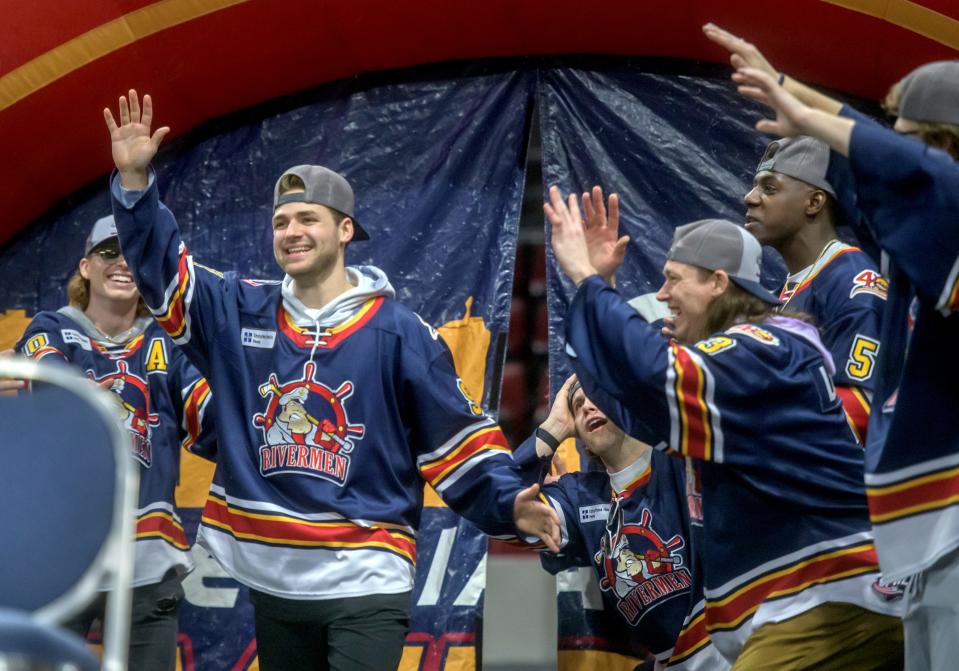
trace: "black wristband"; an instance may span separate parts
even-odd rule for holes
[[[784,72],[780,72],[779,75],[778,80],[778,84],[781,88],[784,84],[785,78],[786,76]]]
[[[535,431],[535,435],[537,439],[541,440],[548,445],[554,453],[560,446],[560,441],[547,431],[541,427],[537,427]]]

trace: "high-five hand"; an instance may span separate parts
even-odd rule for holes
[[[609,196],[608,213],[601,187],[594,186],[591,193],[583,193],[582,197],[585,217],[585,226],[584,233],[588,247],[590,263],[611,286],[615,286],[615,272],[623,262],[629,239],[628,235],[618,236],[619,222],[619,214],[618,195],[614,193]]]
[[[552,227],[551,243],[556,258],[562,270],[575,284],[579,285],[585,278],[598,272],[596,268],[592,266],[577,198],[575,194],[569,195],[568,204],[564,201],[557,186],[552,186],[549,191],[550,202],[544,204],[544,211]]]
[[[702,29],[707,38],[730,52],[730,63],[736,70],[748,67],[764,71],[772,77],[778,76],[777,71],[755,45],[736,35],[719,27],[712,23],[706,23]]]
[[[119,126],[116,122],[109,107],[103,110],[104,118],[111,137],[113,159],[119,172],[122,186],[129,189],[145,189],[148,183],[148,166],[156,154],[163,139],[171,128],[164,126],[151,133],[153,110],[152,101],[149,95],[144,95],[142,113],[137,92],[131,88],[128,98],[124,96],[119,97]]]
[[[539,498],[540,487],[537,483],[518,493],[514,501],[514,521],[518,530],[526,534],[537,537],[554,553],[560,553],[561,534],[559,518],[555,510]]]

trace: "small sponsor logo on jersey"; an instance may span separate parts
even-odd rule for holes
[[[275,374],[271,374],[267,383],[260,386],[259,393],[267,402],[266,412],[253,416],[253,425],[263,431],[265,444],[259,447],[259,466],[261,475],[268,477],[282,473],[300,474],[327,480],[342,487],[348,477],[352,454],[357,442],[365,436],[365,425],[351,423],[348,418],[345,402],[354,392],[353,382],[345,381],[334,390],[315,379],[316,363],[306,362],[302,378],[281,383]]]
[[[247,328],[241,329],[241,342],[243,346],[250,347],[268,349],[272,349],[274,345],[276,337],[276,331],[270,330]]]
[[[98,378],[92,370],[87,370],[87,375],[102,387],[112,392],[110,397],[115,403],[116,416],[131,437],[132,450],[134,458],[147,469],[152,465],[152,432],[159,424],[159,415],[151,411],[150,392],[148,382],[131,372],[124,360],[116,361],[117,369]]]
[[[61,337],[65,343],[73,343],[79,345],[83,350],[92,351],[90,339],[74,329],[61,329]]]
[[[585,523],[597,521],[606,521],[610,508],[610,504],[597,504],[599,505],[584,506],[579,508],[580,523]]]
[[[863,270],[854,277],[852,288],[848,297],[852,298],[861,294],[867,294],[874,295],[886,301],[888,290],[888,281],[875,271],[871,270]]]
[[[691,576],[679,551],[686,545],[684,539],[678,534],[665,541],[652,527],[653,517],[649,509],[643,508],[638,523],[625,523],[623,509],[618,509],[608,524],[598,552],[594,556],[594,561],[600,565],[603,575],[600,581],[600,588],[617,596],[617,609],[631,624],[635,624],[656,605],[674,597],[688,595],[692,584]]]
[[[753,324],[744,323],[746,324],[739,324],[727,329],[726,333],[739,333],[747,336],[764,344],[774,346],[778,346],[780,343],[779,339],[772,333]]]

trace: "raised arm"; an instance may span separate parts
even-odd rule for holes
[[[619,204],[618,195],[614,193],[609,196],[607,208],[601,187],[595,185],[591,192],[584,192],[582,197],[585,217],[584,226],[584,234],[591,263],[610,286],[615,286],[615,272],[622,265],[629,240],[627,235],[619,236]]]
[[[735,72],[732,78],[738,85],[738,90],[742,95],[756,100],[770,107],[775,113],[775,119],[764,118],[756,123],[757,130],[766,133],[788,137],[807,135],[817,138],[828,144],[831,148],[844,156],[848,156],[850,140],[855,121],[845,117],[836,116],[836,112],[829,112],[809,106],[777,84],[776,80],[766,72],[758,68],[746,67]]]
[[[838,114],[842,107],[842,103],[821,93],[797,80],[776,69],[756,46],[742,38],[711,23],[706,23],[702,29],[707,38],[730,52],[730,63],[737,70],[752,68],[765,73],[775,80],[782,87],[806,105],[831,114]]]
[[[153,119],[153,104],[149,94],[144,95],[142,111],[136,90],[130,88],[128,96],[119,96],[119,125],[108,107],[102,111],[111,138],[112,156],[120,177],[121,186],[133,190],[144,190],[148,185],[149,165],[156,154],[163,139],[171,129],[167,126],[161,127],[151,134],[151,127]]]
[[[110,134],[112,152],[117,171],[110,182],[114,216],[123,254],[133,273],[138,289],[159,325],[187,354],[204,375],[209,375],[208,350],[221,323],[224,286],[222,274],[194,265],[193,259],[182,239],[174,215],[159,200],[157,180],[150,164],[169,128],[163,127],[151,133],[154,109],[150,96],[144,96],[142,111],[136,91],[131,89],[128,95],[119,98],[119,126],[110,110],[104,110],[104,118]]]

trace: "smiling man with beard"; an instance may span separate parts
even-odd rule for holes
[[[598,407],[631,436],[694,461],[701,473],[703,517],[702,557],[706,626],[711,640],[736,671],[856,668],[893,671],[902,668],[901,602],[888,602],[878,581],[879,571],[863,482],[863,451],[853,438],[832,382],[833,363],[815,328],[799,316],[777,313],[778,300],[760,284],[762,252],[759,242],[743,228],[725,220],[705,219],[677,227],[664,264],[664,282],[656,296],[673,312],[672,339],[667,340],[604,281],[612,266],[608,245],[595,244],[597,234],[615,241],[617,228],[584,224],[576,195],[565,201],[555,185],[544,208],[552,227],[552,248],[562,271],[578,286],[566,316],[565,333],[571,366]]]
[[[355,215],[353,189],[343,176],[323,166],[299,165],[286,169],[274,185],[271,221],[274,257],[284,274],[283,281],[246,280],[235,272],[220,273],[194,263],[170,210],[160,203],[156,176],[150,165],[168,128],[151,131],[152,101],[145,95],[142,113],[135,90],[120,99],[120,123],[104,110],[117,170],[111,184],[117,226],[124,251],[134,262],[134,278],[158,321],[207,376],[215,389],[221,450],[197,539],[234,578],[251,589],[259,665],[265,671],[313,669],[393,671],[400,660],[409,620],[424,483],[429,483],[451,508],[493,535],[529,533],[555,548],[559,535],[556,513],[537,498],[537,486],[525,487],[498,424],[470,398],[437,331],[397,301],[385,272],[373,266],[346,266],[346,245],[369,237]]]

